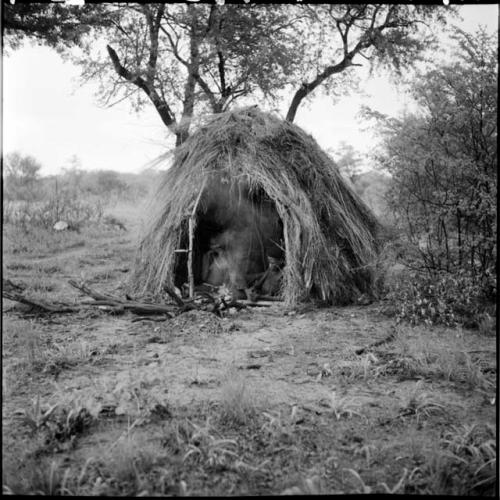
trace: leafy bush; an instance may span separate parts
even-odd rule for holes
[[[48,229],[52,228],[55,223],[60,220],[67,222],[72,229],[79,229],[83,223],[93,220],[97,221],[101,219],[103,212],[103,202],[97,198],[85,200],[79,197],[73,197],[65,192],[60,193],[55,196],[43,201],[37,202],[10,202],[4,210],[3,215],[3,222],[13,224],[27,232],[31,227],[40,227]]]
[[[38,189],[38,183],[40,176],[41,164],[33,157],[29,155],[24,155],[16,151],[6,155],[3,159],[4,163],[3,178],[3,195],[6,200],[30,200],[37,199],[39,195]]]
[[[487,282],[476,280],[469,274],[463,271],[455,273],[438,273],[434,275],[413,271],[402,280],[397,281],[389,292],[387,297],[394,306],[394,312],[398,321],[407,321],[412,324],[425,323],[430,325],[441,324],[452,326],[459,324],[469,327],[478,327],[482,319],[484,311],[490,307],[492,297],[496,296],[496,285],[495,276],[490,274],[486,277]]]
[[[413,322],[418,319],[449,324],[465,319],[475,323],[482,299],[496,300],[496,286],[492,277],[496,272],[497,248],[497,163],[498,42],[495,37],[481,28],[473,35],[454,29],[458,45],[456,53],[447,63],[413,77],[409,88],[417,110],[395,119],[372,114],[377,118],[383,138],[383,147],[377,161],[392,175],[390,188],[387,192],[387,202],[394,215],[393,222],[400,231],[406,247],[401,258],[407,266],[423,273],[393,292],[401,316]]]
[[[98,195],[105,195],[110,196],[111,194],[120,195],[126,193],[128,188],[127,184],[124,180],[122,174],[118,172],[110,170],[99,170],[94,172],[85,172],[82,184],[82,188],[87,192]]]

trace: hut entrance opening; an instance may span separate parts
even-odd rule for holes
[[[225,284],[234,298],[255,298],[255,296],[275,296],[280,293],[285,256],[283,238],[283,226],[274,204],[263,191],[251,192],[247,189],[232,189],[222,183],[208,188],[202,194],[196,215],[196,224],[193,247],[193,273],[195,286],[206,284],[218,287]],[[176,271],[176,282],[177,286],[187,281],[187,259],[184,254],[177,262]],[[184,243],[183,248],[187,248],[187,234]]]

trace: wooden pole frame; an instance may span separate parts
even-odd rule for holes
[[[193,209],[189,217],[188,222],[188,254],[187,267],[188,275],[189,293],[189,297],[191,300],[194,296],[194,285],[193,262],[193,254],[194,234],[194,230],[196,223],[196,212],[203,192],[205,187],[205,180],[204,180],[194,204]]]

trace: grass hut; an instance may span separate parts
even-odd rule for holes
[[[188,281],[190,268],[195,285],[204,281],[206,272],[202,264],[217,238],[228,244],[236,244],[253,259],[238,276],[266,268],[266,256],[281,254],[284,260],[283,277],[279,295],[290,305],[314,297],[332,304],[347,304],[363,293],[371,294],[373,286],[372,265],[376,257],[376,232],[378,225],[372,212],[342,178],[336,165],[311,136],[293,124],[251,107],[208,117],[186,141],[175,150],[172,162],[153,200],[151,216],[139,247],[133,279],[135,292],[159,294],[165,284],[179,286]]]

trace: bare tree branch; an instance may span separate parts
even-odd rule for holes
[[[176,41],[174,41],[170,33],[162,26],[160,26],[160,30],[166,35],[169,41],[170,45],[172,49],[172,53],[180,63],[181,62],[184,66],[188,67],[189,66],[189,62],[183,58],[181,56],[178,50],[178,45],[179,39],[178,35]]]
[[[320,85],[327,79],[351,66],[361,66],[353,63],[353,58],[363,50],[368,48],[374,45],[378,34],[389,28],[406,27],[410,25],[411,21],[401,20],[390,20],[397,7],[396,5],[389,6],[385,19],[379,26],[375,27],[377,17],[382,6],[380,5],[375,5],[371,17],[370,26],[362,34],[352,50],[348,50],[348,35],[349,29],[354,23],[358,15],[365,16],[366,8],[359,8],[355,14],[351,14],[351,9],[349,8],[344,16],[336,18],[332,15],[342,39],[343,45],[343,57],[339,62],[329,65],[311,81],[303,83],[295,93],[293,97],[286,117],[287,121],[293,122],[300,103]],[[345,27],[343,30],[342,23]],[[364,54],[363,57],[367,58]]]
[[[175,133],[177,133],[177,125],[175,117],[172,111],[166,102],[158,95],[157,91],[140,76],[131,72],[122,65],[115,51],[111,46],[107,45],[107,51],[117,74],[126,80],[143,90],[153,103],[163,122],[167,127]]]
[[[147,10],[146,19],[149,25],[150,45],[150,52],[148,62],[147,81],[148,85],[152,86],[155,78],[158,56],[158,48],[159,42],[158,38],[160,25],[165,9],[165,4],[160,4],[154,18],[151,11]]]

